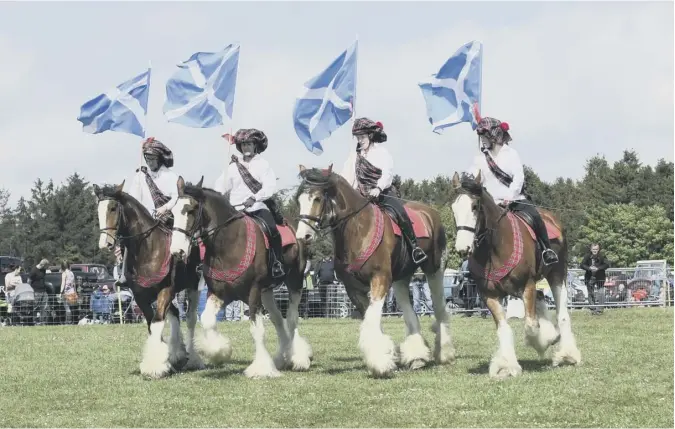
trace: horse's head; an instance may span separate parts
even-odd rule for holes
[[[193,237],[200,228],[201,219],[203,206],[201,202],[204,196],[202,190],[203,176],[196,186],[187,185],[181,175],[177,182],[178,198],[176,203],[172,209],[174,220],[170,250],[172,255],[184,258],[189,254],[190,246]]]
[[[299,206],[299,222],[296,234],[297,239],[309,241],[315,236],[316,232],[326,228],[332,221],[335,216],[332,202],[336,195],[337,182],[337,178],[332,172],[332,163],[326,170],[316,169],[308,169],[301,165],[299,174],[302,181],[295,196]]]
[[[465,252],[469,253],[474,250],[475,236],[478,223],[480,207],[479,203],[483,193],[482,178],[480,173],[475,177],[464,174],[460,177],[456,171],[451,182],[458,194],[451,206],[455,220],[457,231],[455,243],[455,249],[461,253]]]
[[[120,185],[112,187],[107,186],[102,188],[97,185],[93,185],[94,192],[98,200],[98,216],[100,232],[99,245],[99,249],[112,249],[116,242],[123,216],[122,204],[120,201],[124,184],[124,180]]]

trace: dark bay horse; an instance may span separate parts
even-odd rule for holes
[[[332,172],[332,165],[326,170],[300,168],[301,184],[296,197],[300,208],[300,221],[296,235],[297,239],[310,241],[317,233],[332,232],[334,245],[336,274],[343,283],[350,298],[364,316],[360,332],[359,345],[370,373],[377,377],[389,376],[396,368],[398,362],[411,369],[423,367],[431,360],[431,352],[420,332],[419,320],[411,305],[409,295],[411,277],[417,268],[411,259],[407,243],[402,239],[399,227],[378,207],[365,198],[341,176]],[[442,259],[446,245],[445,231],[438,212],[429,206],[415,202],[407,202],[405,206],[411,219],[418,242],[428,257],[420,267],[427,277],[431,291],[435,318],[434,330],[436,334],[434,356],[438,364],[454,361],[455,353],[449,330],[449,320],[445,308]],[[406,338],[400,346],[400,358],[391,338],[382,332],[381,321],[384,300],[393,282],[396,299],[402,308],[406,327]]]
[[[153,378],[159,378],[169,374],[173,370],[203,368],[203,364],[194,347],[194,332],[197,319],[198,289],[199,278],[196,271],[199,261],[199,251],[193,252],[187,260],[187,265],[171,257],[170,248],[170,231],[153,218],[146,208],[130,195],[122,191],[124,182],[118,186],[101,188],[94,184],[94,191],[98,201],[98,215],[100,231],[99,249],[112,249],[118,242],[125,248],[128,270],[131,274],[128,281],[136,302],[145,316],[149,333],[140,367],[141,374]],[[172,302],[177,293],[184,289],[187,290],[188,307],[187,316],[188,333],[186,350],[182,340],[178,310]],[[170,325],[170,333],[168,345],[162,340],[162,332],[167,319]],[[153,311],[152,304],[157,301],[157,310]]]
[[[490,376],[496,378],[521,375],[522,371],[516,357],[512,331],[507,321],[500,300],[508,295],[524,299],[526,343],[538,351],[541,357],[550,346],[560,343],[553,356],[553,366],[563,363],[578,364],[582,360],[572,331],[570,316],[567,307],[567,242],[564,229],[551,213],[538,208],[547,227],[552,248],[559,255],[559,263],[544,266],[531,228],[517,215],[500,207],[483,187],[480,172],[476,178],[465,174],[461,179],[456,172],[453,177],[453,185],[459,193],[452,205],[457,228],[456,248],[459,253],[470,252],[469,268],[497,326],[499,349],[493,357],[489,369]],[[545,277],[551,288],[555,301],[558,328],[550,320],[543,296],[537,296],[536,282]]]
[[[235,209],[225,196],[214,190],[202,187],[203,177],[197,185],[186,185],[181,176],[177,183],[179,199],[173,209],[174,225],[171,251],[174,256],[184,257],[197,239],[201,239],[205,247],[204,264],[204,275],[209,291],[209,296],[201,321],[206,337],[202,350],[206,358],[214,362],[222,361],[228,358],[231,351],[230,343],[215,330],[217,312],[236,298],[248,303],[250,310],[250,330],[256,348],[254,360],[245,371],[245,375],[250,378],[276,377],[282,374],[277,370],[289,367],[295,370],[309,369],[312,356],[310,345],[298,334],[298,311],[303,283],[304,257],[303,245],[295,240],[295,232],[290,226],[278,225],[282,238],[283,254],[282,261],[286,275],[284,281],[291,297],[285,321],[274,300],[273,289],[276,285],[273,281],[268,267],[269,255],[267,240],[260,227],[253,218]],[[262,304],[268,312],[277,332],[279,343],[279,352],[273,361],[264,344],[264,328],[262,316]]]

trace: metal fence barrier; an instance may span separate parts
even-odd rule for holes
[[[67,305],[61,296],[49,295],[38,304],[34,300],[16,300],[10,304],[3,300],[4,292],[0,289],[0,324],[9,325],[141,323],[145,320],[130,291],[104,291],[99,288],[81,294],[76,305]],[[644,306],[673,306],[673,280],[669,273],[657,268],[613,268],[606,270],[606,279],[602,281],[586,281],[582,270],[568,269],[567,287],[568,307],[572,309],[585,309],[600,311],[605,309]],[[341,283],[319,284],[307,283],[300,303],[300,318],[342,318],[359,317]],[[444,277],[444,304],[449,312],[468,316],[476,314],[486,317],[489,313],[468,273],[450,270],[451,274]],[[428,285],[423,279],[411,282],[410,298],[416,313],[422,316],[433,314],[433,305]],[[235,301],[221,310],[217,317],[218,320],[247,320],[249,307],[240,301]],[[383,314],[392,316],[401,315],[392,287],[383,304]],[[275,301],[284,315],[288,307],[289,295],[284,284],[274,290]],[[542,292],[550,309],[554,307],[553,296],[546,280],[542,280],[536,286]],[[174,300],[184,321],[187,307],[184,291]],[[206,300],[206,288],[202,279],[198,312],[202,313]],[[513,298],[504,301],[508,311],[510,306],[522,305]]]

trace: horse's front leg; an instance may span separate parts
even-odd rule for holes
[[[262,305],[268,312],[270,320],[275,327],[278,339],[278,352],[274,359],[274,364],[277,369],[282,370],[286,368],[289,357],[290,341],[285,321],[280,310],[277,306],[274,297],[274,293],[273,289],[269,288],[262,292]]]
[[[400,360],[402,365],[410,369],[418,369],[424,367],[431,359],[431,352],[426,342],[422,336],[419,319],[411,304],[409,295],[411,275],[398,281],[393,284],[396,301],[403,312],[406,328],[406,338],[400,346]]]
[[[397,363],[397,355],[395,346],[390,336],[384,334],[381,325],[381,320],[384,300],[391,284],[391,276],[386,274],[381,274],[377,273],[371,278],[370,285],[370,300],[369,305],[365,312],[364,319],[361,325],[359,341],[359,346],[364,356],[365,362],[371,374],[376,377],[388,377],[396,369]]]
[[[205,308],[201,316],[201,323],[203,330],[202,335],[198,337],[195,345],[203,355],[207,362],[213,365],[220,365],[228,361],[232,353],[232,349],[231,344],[228,338],[220,334],[217,330],[217,314],[226,303],[213,293],[209,293]]]
[[[278,377],[282,375],[277,369],[264,343],[264,334],[265,330],[262,315],[261,295],[260,287],[254,283],[249,294],[250,324],[250,332],[253,338],[255,349],[255,355],[252,363],[245,369],[244,374],[249,378],[267,378]]]
[[[199,293],[198,289],[191,289],[187,291],[188,309],[186,319],[187,329],[188,327],[186,346],[187,344],[188,361],[184,369],[197,370],[204,368],[204,364],[201,358],[195,349],[195,328],[198,317],[197,311],[198,307]]]
[[[546,350],[558,341],[560,337],[556,328],[549,318],[547,306],[543,297],[539,298],[537,292],[535,281],[531,280],[526,285],[523,295],[523,299],[525,310],[525,327],[526,343],[537,351],[539,356],[543,358]]]
[[[157,296],[157,311],[155,312],[149,327],[149,335],[145,345],[143,359],[140,365],[141,374],[151,378],[161,378],[169,374],[171,370],[171,365],[169,362],[169,348],[166,343],[162,340],[162,333],[164,328],[167,309],[171,302],[171,294],[168,288],[164,288]]]
[[[292,370],[297,371],[303,371],[309,369],[313,355],[312,349],[308,342],[299,334],[298,329],[299,307],[301,299],[302,289],[298,289],[289,287],[289,304],[286,317],[286,322],[289,338],[289,349],[288,357]]]
[[[486,297],[486,304],[492,314],[497,327],[499,346],[490,363],[489,370],[490,377],[500,379],[506,378],[510,376],[518,376],[522,373],[522,369],[517,360],[515,352],[514,339],[513,332],[507,321],[501,304],[498,298],[492,297]]]

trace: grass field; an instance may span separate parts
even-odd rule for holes
[[[453,317],[451,327],[459,358],[454,366],[435,366],[417,371],[400,371],[386,381],[368,377],[357,347],[358,320],[302,320],[300,328],[314,349],[314,363],[307,373],[286,372],[279,379],[256,381],[246,379],[241,373],[251,360],[252,345],[247,322],[220,323],[220,329],[233,340],[233,361],[224,367],[176,375],[156,382],[142,379],[137,368],[146,331],[142,325],[0,328],[0,392],[1,396],[0,426],[21,427],[298,427],[673,427],[673,309],[652,308],[606,311],[603,317],[592,317],[586,312],[572,312],[573,325],[584,364],[578,367],[550,368],[550,360],[539,360],[536,352],[524,346],[522,321],[510,320],[517,336],[517,351],[523,371],[522,377],[499,382],[488,379],[487,366],[496,345],[496,333],[491,319]],[[384,328],[398,344],[403,336],[403,321],[398,318],[385,319]],[[276,338],[268,321],[266,336],[271,351],[276,350]],[[425,338],[432,344],[431,320],[427,316],[423,320]]]

